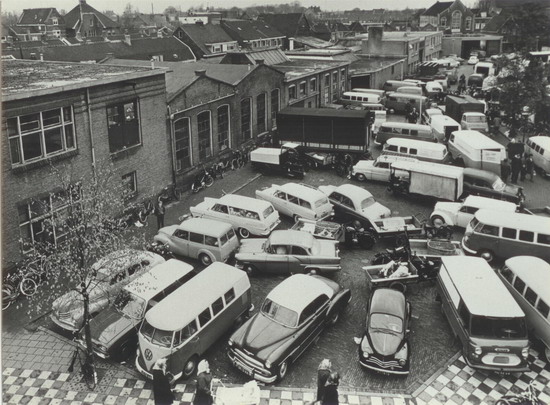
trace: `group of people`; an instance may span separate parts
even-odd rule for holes
[[[534,167],[534,162],[531,154],[524,153],[523,155],[517,154],[510,159],[504,159],[501,163],[501,177],[505,184],[511,175],[511,183],[517,184],[519,178],[520,181],[525,181],[528,176],[532,183],[535,174]]]
[[[419,118],[419,114],[416,108],[412,102],[410,102],[405,105],[405,116],[408,123],[412,123],[416,124]]]

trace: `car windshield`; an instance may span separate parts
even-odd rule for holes
[[[365,199],[361,202],[361,209],[364,209],[369,207],[375,204],[376,200],[375,202],[374,196],[373,198],[372,196]]]
[[[492,188],[497,191],[502,191],[505,189],[506,185],[500,178],[497,178],[494,183],[493,182]]]
[[[504,339],[514,339],[527,337],[525,318],[494,318],[478,316],[473,316],[471,320],[471,336]]]
[[[171,347],[173,332],[171,331],[165,331],[157,329],[152,326],[145,319],[140,330],[141,335],[147,340],[152,343],[164,347]]]
[[[370,319],[370,329],[381,329],[395,333],[402,333],[403,327],[403,321],[398,317],[394,315],[381,313],[372,313]]]
[[[118,312],[127,316],[133,319],[140,319],[143,317],[145,305],[145,300],[123,289],[118,295],[115,300],[114,304],[115,308]]]
[[[262,214],[264,219],[269,217],[274,211],[274,210],[273,206],[270,205],[269,207],[264,210],[263,214]]]
[[[328,198],[324,197],[315,202],[315,207],[318,208],[322,207],[322,206],[327,204],[329,203]]]
[[[485,123],[486,121],[486,117],[484,116],[467,116],[466,119],[467,122],[472,123]]]
[[[294,327],[297,325],[298,315],[297,313],[266,298],[263,305],[261,310],[263,314],[267,317],[284,326],[290,327]]]

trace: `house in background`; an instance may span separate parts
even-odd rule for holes
[[[419,27],[422,28],[429,24],[436,26],[440,30],[447,31],[451,33],[472,33],[474,30],[474,13],[459,0],[455,0],[451,2],[437,2],[423,12],[419,17]]]
[[[65,21],[64,19],[55,8],[36,8],[32,9],[24,9],[16,25],[13,27],[19,40],[40,40],[45,39],[60,38],[65,36]]]
[[[219,24],[233,40],[237,41],[240,47],[246,49],[254,49],[267,48],[275,46],[283,46],[286,36],[262,20],[223,20]]]
[[[95,37],[112,36],[121,33],[121,27],[119,23],[112,20],[91,6],[87,4],[86,0],[79,0],[79,4],[65,15],[66,32],[68,37]]]
[[[284,14],[260,14],[259,19],[260,19],[266,22],[286,37],[285,41],[283,44],[283,49],[291,49],[294,48],[290,46],[291,40],[301,36],[306,37],[312,36],[313,34],[311,25],[304,13],[286,13]]]
[[[212,57],[223,55],[227,52],[238,49],[238,42],[230,37],[220,25],[205,24],[201,21],[194,24],[185,24],[180,26],[175,30],[173,35],[181,41],[188,45],[195,55],[197,59]]]
[[[155,194],[172,182],[169,138],[167,128],[165,71],[158,69],[90,64],[11,60],[3,60],[2,83],[2,127],[6,129],[2,142],[2,181],[7,193],[2,193],[3,243],[3,263],[20,260],[21,254],[31,249],[34,242],[46,240],[61,244],[66,237],[62,220],[67,206],[55,198],[63,191],[57,171],[63,176],[71,176],[73,181],[90,178],[96,168],[111,165],[114,177],[120,180],[120,193],[127,192],[137,201]]]
[[[169,22],[164,14],[151,14],[137,13],[134,17],[131,22],[133,29],[143,35],[150,36],[157,36],[161,37],[171,35],[173,31],[173,28]]]

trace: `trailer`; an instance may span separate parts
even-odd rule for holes
[[[338,241],[342,241],[344,234],[343,227],[341,224],[329,221],[316,221],[300,218],[290,229],[307,232],[311,234],[315,237],[321,239],[325,239]]]
[[[474,98],[466,95],[462,96],[455,96],[447,95],[445,105],[445,114],[449,116],[453,119],[458,122],[462,121],[463,114],[467,112],[474,112],[485,113],[485,103]]]
[[[323,108],[295,108],[289,107],[277,113],[277,131],[274,136],[274,145],[282,145],[288,142],[296,143],[304,146],[308,151],[362,153],[368,151],[369,141],[369,111],[343,110],[338,110]]]

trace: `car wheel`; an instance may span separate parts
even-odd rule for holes
[[[279,366],[278,368],[277,377],[278,380],[282,380],[286,375],[288,370],[288,361],[283,361]]]
[[[208,254],[204,253],[202,253],[199,257],[199,259],[204,266],[209,266],[211,263],[212,265],[212,260],[210,256]]]
[[[494,254],[492,251],[488,250],[480,250],[478,253],[478,255],[484,259],[489,263],[492,263],[494,260]]]
[[[444,218],[438,215],[434,215],[431,219],[432,225],[437,228],[438,228],[445,224],[445,222]]]
[[[545,355],[547,362],[550,362],[550,347],[545,347]]]
[[[239,230],[238,231],[241,238],[246,239],[250,237],[250,232],[245,228],[239,228]]]
[[[338,310],[331,315],[328,321],[329,325],[335,325],[339,319],[340,315],[340,311]]]
[[[183,376],[184,378],[188,378],[192,376],[196,369],[198,362],[198,356],[195,355],[188,359],[183,368],[182,373],[183,371]]]
[[[360,173],[359,172],[356,176],[356,177],[358,181],[362,181],[362,182],[366,181],[366,176],[364,174]]]
[[[296,223],[302,218],[297,214],[295,214],[293,217],[295,223]]]
[[[257,271],[256,267],[250,264],[248,264],[244,266],[244,271],[250,276],[256,275]]]

